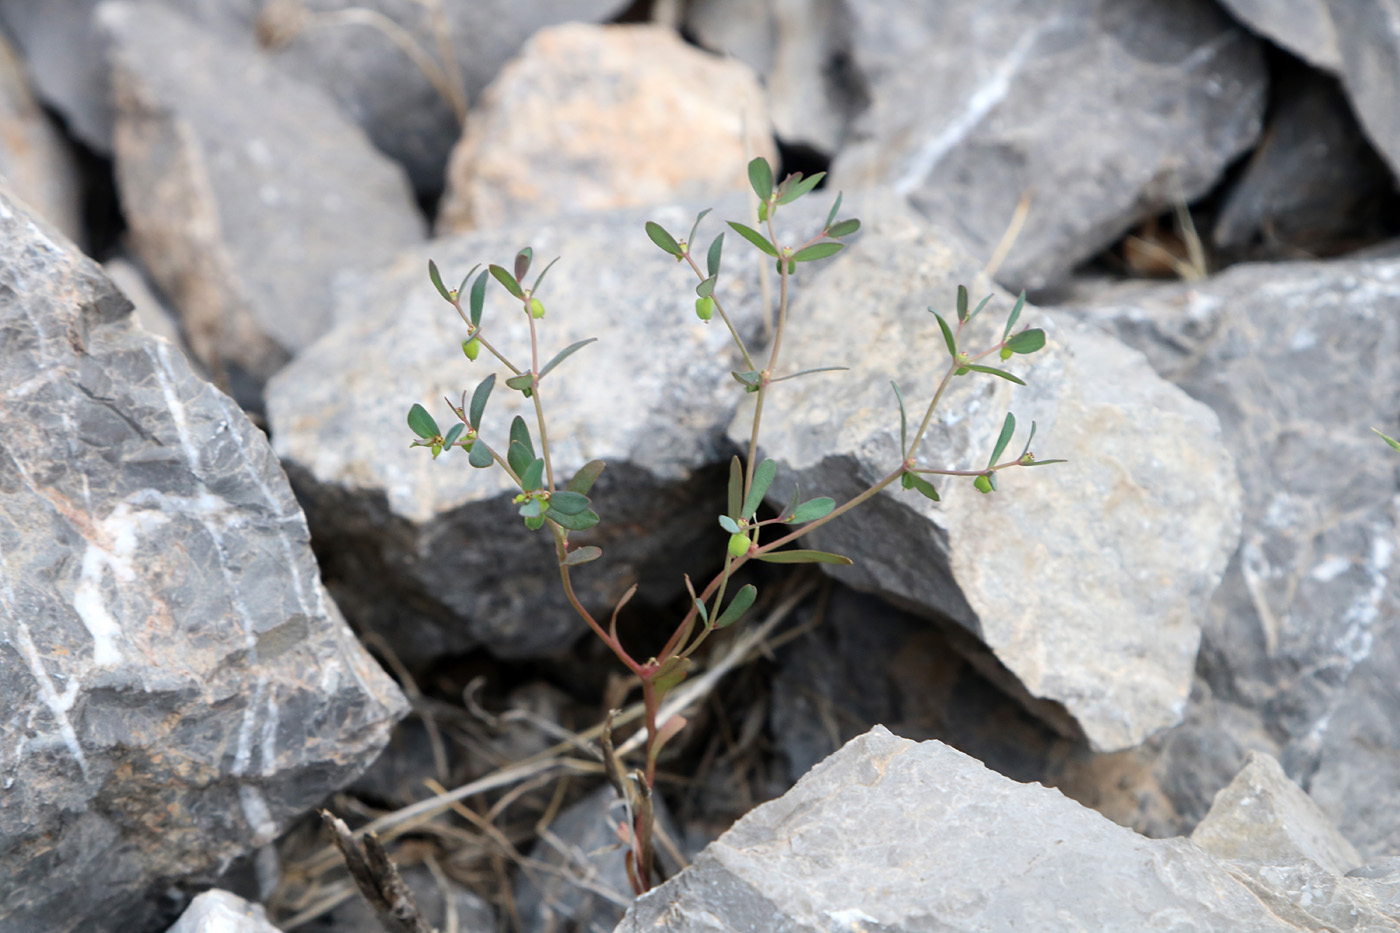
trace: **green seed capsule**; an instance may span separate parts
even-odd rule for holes
[[[478,358],[481,345],[479,339],[473,338],[463,342],[462,347],[464,354],[469,360],[474,361]]]
[[[535,319],[542,319],[545,315],[545,308],[542,302],[537,298],[531,297],[529,301],[529,308],[531,316]]]
[[[709,321],[713,315],[715,304],[713,297],[706,296],[696,300],[696,313],[700,320],[705,321]]]
[[[1008,347],[1003,347],[1000,352],[1000,358],[1004,361],[1008,360],[1013,356],[1013,351]]]
[[[981,475],[976,478],[974,482],[974,487],[980,492],[987,495],[993,491],[990,479],[985,475]]]
[[[735,533],[730,536],[727,549],[730,555],[736,558],[741,557],[748,553],[750,545],[750,539],[745,533]]]

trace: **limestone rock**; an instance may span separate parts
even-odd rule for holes
[[[265,913],[260,905],[251,904],[234,894],[220,890],[210,890],[196,897],[177,922],[166,933],[281,933],[278,929],[267,921]]]
[[[1342,53],[1331,9],[1335,4],[1334,0],[1223,0],[1222,5],[1250,28],[1304,59],[1316,67],[1337,72],[1342,65]]]
[[[891,0],[866,0],[850,4],[854,64],[867,83],[872,106],[854,123],[851,140],[832,163],[833,180],[839,187],[890,184],[928,216],[966,235],[979,262],[990,260],[1025,196],[1030,201],[1024,224],[997,276],[1012,290],[1050,285],[1132,226],[1178,201],[1190,201],[1212,187],[1222,171],[1253,143],[1259,132],[1268,81],[1258,43],[1211,3],[1194,0],[1164,6],[1156,0],[988,3],[973,0],[920,5]]]
[[[232,858],[270,841],[290,821],[353,778],[385,746],[391,725],[407,708],[400,693],[358,644],[321,586],[302,515],[265,439],[230,400],[194,375],[178,350],[134,325],[128,303],[94,264],[0,189],[0,460],[0,691],[8,714],[0,718],[0,928],[18,933],[148,929],[155,920],[150,893],[181,879],[212,875]]]
[[[252,49],[227,44],[181,15],[159,6],[113,3],[99,10],[99,19],[111,37],[117,122],[115,134],[117,180],[137,256],[178,310],[193,351],[243,404],[257,408],[262,385],[285,361],[329,328],[331,296],[337,271],[385,262],[398,248],[421,239],[425,229],[401,169],[379,154],[323,93],[283,76]]]
[[[755,156],[777,159],[763,92],[751,70],[738,62],[723,60],[689,46],[667,27],[644,25],[600,27],[578,24],[541,29],[502,71],[470,115],[466,131],[452,157],[448,187],[437,227],[445,233],[574,211],[589,211],[681,201],[704,200],[747,187],[746,164]]]
[[[858,516],[819,528],[807,546],[847,555],[855,566],[829,568],[838,579],[929,615],[950,619],[978,637],[1034,697],[1062,706],[1098,750],[1123,749],[1180,720],[1189,691],[1204,609],[1238,540],[1239,483],[1213,414],[1156,376],[1141,356],[1095,328],[1027,307],[1020,324],[1046,328],[1048,348],[1005,364],[1030,384],[1024,389],[990,376],[972,375],[954,380],[931,424],[919,461],[926,466],[961,469],[984,467],[1009,407],[1020,425],[1009,450],[1020,452],[1032,421],[1038,422],[1034,454],[1070,463],[1004,472],[997,495],[978,494],[969,478],[931,477],[943,500],[936,504],[896,484],[863,505]],[[887,197],[848,209],[866,222],[864,239],[812,278],[790,312],[783,371],[845,364],[852,370],[785,383],[766,402],[762,450],[780,463],[771,498],[785,502],[796,479],[806,496],[829,495],[843,502],[896,468],[901,458],[898,408],[888,382],[900,382],[915,430],[946,366],[947,350],[928,304],[951,314],[956,285],[965,282],[975,297],[992,290],[970,255]],[[1000,293],[963,336],[973,349],[996,344],[1012,300]],[[741,408],[730,435],[747,439],[749,415]]]
[[[30,91],[23,63],[0,32],[0,175],[6,179],[13,193],[75,241],[82,240],[81,182],[73,153],[57,128],[43,112]]]

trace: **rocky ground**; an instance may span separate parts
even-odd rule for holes
[[[76,0],[0,0],[0,931],[376,931],[316,810],[378,834],[430,924],[443,931],[1400,930],[1400,534],[1400,458],[1371,429],[1400,437],[1400,11],[1348,0],[1051,0],[922,4],[885,0]],[[1045,350],[1004,364],[1029,384],[958,380],[932,422],[928,462],[977,469],[1011,408],[1055,467],[1002,473],[996,496],[940,477],[941,501],[889,490],[812,538],[855,564],[744,569],[763,595],[745,623],[712,638],[679,693],[689,725],[661,758],[656,803],[665,883],[633,904],[597,744],[608,709],[622,753],[639,762],[637,686],[567,605],[546,543],[521,526],[505,475],[410,447],[405,412],[457,398],[490,370],[462,358],[463,325],[424,274],[432,258],[452,283],[476,263],[561,256],[542,291],[550,346],[599,337],[550,377],[553,458],[567,476],[595,457],[609,463],[592,492],[605,559],[575,572],[579,599],[603,615],[636,583],[618,632],[646,658],[690,604],[681,575],[705,580],[721,565],[727,461],[747,446],[749,418],[724,329],[695,320],[693,280],[645,236],[646,220],[683,233],[705,207],[698,244],[753,213],[745,166],[755,155],[826,181],[779,215],[798,241],[820,228],[836,192],[863,227],[840,256],[800,267],[783,347],[791,368],[848,368],[774,387],[761,446],[779,467],[770,507],[781,509],[795,481],[810,495],[852,496],[901,457],[893,378],[910,399],[932,393],[945,345],[928,305],[950,313],[957,284],[990,296],[988,334],[1026,289],[1022,320],[1049,335]],[[771,339],[772,268],[731,234],[720,286],[733,326],[755,345]],[[533,404],[498,392],[484,437]],[[528,325],[497,310],[500,343],[528,341]]]

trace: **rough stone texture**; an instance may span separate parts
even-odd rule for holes
[[[398,249],[423,237],[424,227],[401,169],[379,154],[323,93],[284,77],[253,50],[227,44],[184,17],[161,7],[110,3],[97,13],[111,37],[117,119],[115,138],[117,178],[135,252],[179,312],[192,350],[243,404],[256,408],[262,383],[290,357],[328,329],[335,272],[383,262]]]
[[[989,3],[976,0],[914,5],[892,0],[864,0],[852,4],[854,63],[869,84],[872,105],[853,127],[852,140],[833,161],[832,180],[840,188],[885,182],[909,197],[923,213],[967,235],[980,262],[989,261],[1025,194],[1032,198],[1025,223],[997,277],[1012,290],[1051,284],[1137,222],[1208,191],[1224,168],[1256,140],[1265,102],[1266,76],[1257,41],[1210,3],[1190,0],[1165,6],[1156,0]]]
[[[1255,32],[1268,38],[1317,67],[1335,72],[1342,66],[1342,53],[1330,7],[1335,5],[1334,0],[1222,0],[1222,5]],[[1344,4],[1355,0],[1339,0]],[[1373,0],[1361,0],[1367,4]]]
[[[1147,840],[1048,789],[1013,782],[939,742],[913,743],[878,727],[850,743],[803,778],[787,795],[752,811],[695,859],[690,869],[637,901],[618,933],[669,930],[704,931],[995,930],[1121,930],[1278,931],[1298,929],[1278,919],[1215,858],[1182,839]]]
[[[103,271],[133,305],[133,316],[137,324],[149,333],[163,338],[184,349],[177,320],[154,293],[139,267],[124,257],[115,257],[103,263]]]
[[[73,153],[58,130],[43,112],[31,93],[22,63],[0,32],[0,172],[14,193],[71,239],[81,242],[81,183]]]
[[[167,891],[173,879],[213,874],[228,860],[273,838],[289,821],[353,778],[385,745],[392,722],[406,711],[402,696],[357,643],[320,584],[303,517],[265,439],[228,398],[194,376],[177,350],[133,325],[128,304],[94,264],[0,189],[0,477],[0,691],[7,713],[0,721],[0,862],[0,927],[10,933],[140,930],[153,924],[151,893]]]
[[[210,890],[196,897],[174,925],[166,933],[281,933],[267,919],[261,905],[251,904],[234,894],[220,890]]]
[[[1343,875],[1360,865],[1363,859],[1300,787],[1287,777],[1275,758],[1251,751],[1244,767],[1231,783],[1216,795],[1212,808],[1190,837],[1193,843],[1223,858],[1235,860],[1282,861],[1308,859],[1334,875]]]
[[[1009,449],[1019,453],[1033,420],[1039,423],[1034,450],[1042,459],[1067,457],[1070,463],[1002,474],[1000,493],[983,497],[966,479],[933,478],[944,500],[937,504],[895,486],[863,505],[859,516],[818,529],[809,546],[848,555],[856,565],[831,570],[838,579],[928,614],[949,618],[977,636],[1034,697],[1062,705],[1098,750],[1125,748],[1181,720],[1199,641],[1199,618],[1238,539],[1239,485],[1212,413],[1154,375],[1142,357],[1095,328],[1027,307],[1020,324],[1046,328],[1048,348],[1006,364],[1030,384],[1024,389],[982,374],[957,379],[946,393],[920,453],[921,464],[958,469],[983,467],[1009,407],[1021,426]],[[892,198],[873,198],[848,210],[867,221],[865,238],[818,274],[792,307],[782,371],[846,364],[852,371],[786,383],[766,402],[763,449],[780,464],[772,495],[785,501],[795,478],[806,495],[830,495],[843,502],[889,472],[900,461],[898,409],[888,380],[899,380],[910,410],[912,433],[945,368],[946,350],[936,320],[922,309],[931,303],[950,314],[957,283],[966,283],[976,297],[992,288],[962,248],[931,229]],[[1000,293],[963,337],[973,350],[997,343],[1012,300]],[[730,435],[747,437],[748,413],[741,408]]]
[[[1207,688],[1202,699],[1206,735],[1220,730],[1211,720],[1253,719],[1270,737],[1287,774],[1304,788],[1364,856],[1373,857],[1400,848],[1400,810],[1394,798],[1400,783],[1400,741],[1395,672],[1400,666],[1400,579],[1394,553],[1400,514],[1400,479],[1394,454],[1370,430],[1373,426],[1395,437],[1400,426],[1400,259],[1236,266],[1207,283],[1126,287],[1079,304],[1078,311],[1144,351],[1156,370],[1217,411],[1244,487],[1245,511],[1242,541],[1204,618],[1199,675]],[[1198,789],[1208,797],[1219,786]]]
[[[1397,209],[1395,183],[1387,166],[1371,147],[1334,78],[1312,72],[1281,80],[1276,92],[1277,103],[1264,136],[1240,178],[1230,188],[1211,233],[1215,245],[1235,255],[1243,253],[1255,259],[1315,257],[1342,252],[1393,217]]]
[[[338,326],[269,384],[268,410],[275,446],[296,485],[318,539],[333,543],[322,556],[327,573],[345,586],[341,600],[354,621],[380,629],[406,661],[483,644],[504,657],[536,656],[561,649],[584,629],[561,593],[551,536],[526,530],[511,501],[515,488],[500,469],[473,470],[459,449],[434,462],[425,449],[410,449],[405,414],[414,402],[423,403],[447,426],[446,396],[456,404],[493,370],[488,352],[472,365],[461,355],[466,326],[427,281],[426,266],[431,256],[454,286],[475,263],[505,263],[527,243],[533,246],[537,270],[559,255],[539,296],[550,310],[540,324],[541,362],[579,339],[599,338],[548,375],[542,392],[559,483],[593,458],[609,462],[593,493],[601,525],[570,540],[602,546],[604,559],[575,570],[574,579],[586,606],[605,613],[634,580],[643,584],[639,599],[668,598],[680,584],[680,568],[698,574],[697,555],[722,556],[722,534],[714,522],[716,503],[723,504],[723,463],[731,453],[722,431],[737,399],[727,334],[717,318],[705,327],[693,315],[695,277],[658,250],[642,229],[650,218],[685,237],[696,210],[659,208],[460,235],[404,254],[390,267],[339,293]],[[483,323],[489,339],[520,363],[529,357],[529,328],[520,307],[492,282]],[[751,338],[758,327],[758,290],[754,264],[731,241],[725,267],[734,275],[721,287],[731,315]],[[483,420],[483,437],[500,451],[516,413],[534,423],[533,405],[503,385],[504,368]],[[714,216],[742,216],[719,206],[697,237],[707,244],[719,225]]]
[[[754,68],[763,78],[776,133],[785,143],[806,146],[831,155],[840,148],[853,118],[868,104],[862,78],[853,65],[849,46],[851,17],[841,0],[696,0],[685,7],[685,29],[703,46],[734,57]]]
[[[561,213],[638,206],[681,200],[704,200],[747,187],[746,163],[755,156],[777,159],[763,92],[750,68],[689,47],[669,28],[649,25],[608,26],[570,25],[540,30],[484,93],[451,160],[448,186],[437,227],[444,233]]]

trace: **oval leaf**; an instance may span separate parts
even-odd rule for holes
[[[836,242],[822,242],[807,247],[795,253],[792,259],[796,262],[807,262],[825,258],[838,252],[844,248],[844,244]]]
[[[544,515],[560,526],[569,530],[582,531],[597,525],[599,521],[599,516],[589,508],[577,514],[568,514],[560,512],[554,509],[550,509]]]
[[[495,384],[496,374],[492,373],[478,385],[473,394],[469,409],[468,420],[474,430],[479,430],[484,409]]]
[[[773,182],[772,170],[765,158],[757,157],[748,163],[748,176],[752,187],[760,201],[767,202],[772,194]]]
[[[761,503],[776,476],[777,464],[771,459],[764,459],[755,470],[752,483],[744,502],[740,517],[747,519],[752,517]]]
[[[914,473],[906,471],[901,478],[901,485],[906,489],[915,489],[932,501],[940,501],[938,492],[929,481]]]
[[[512,276],[510,272],[498,265],[493,264],[488,267],[490,272],[514,297],[523,299],[524,295],[523,290],[516,279]]]
[[[957,355],[956,341],[949,324],[946,321],[940,314],[930,307],[928,310],[934,314],[940,326],[947,347],[952,357],[956,360]]]
[[[505,383],[507,387],[517,390],[524,391],[532,388],[534,383],[534,378],[533,374],[527,372],[506,379]]]
[[[757,593],[756,587],[751,584],[745,584],[734,597],[724,611],[716,620],[713,626],[717,629],[724,628],[740,620],[755,601]]]
[[[729,479],[727,490],[727,515],[738,515],[742,502],[742,495],[743,473],[742,464],[739,457],[736,455],[731,458]]]
[[[452,301],[453,297],[443,283],[438,269],[434,261],[430,259],[428,265],[430,279],[432,283],[444,300]]]
[[[605,467],[605,462],[599,459],[595,459],[585,464],[567,484],[566,489],[571,492],[575,492],[585,496],[590,492],[593,485]]]
[[[532,259],[532,248],[526,247],[518,252],[514,260],[513,275],[517,281],[524,279],[528,272]]]
[[[456,423],[450,428],[444,439],[443,447],[449,448],[455,443],[465,429],[465,425],[461,423]]]
[[[825,517],[833,511],[836,504],[834,499],[830,497],[819,497],[803,503],[792,513],[791,523],[803,523],[813,521]]]
[[[1046,345],[1046,333],[1040,329],[1029,329],[1013,336],[1005,343],[1006,348],[1017,354],[1028,354],[1039,350]]]
[[[521,478],[523,488],[527,491],[534,491],[542,488],[545,468],[545,464],[542,458],[536,458],[526,468]]]
[[[517,415],[512,422],[510,430],[510,442],[507,455],[507,462],[518,477],[536,459],[528,428],[522,417]]]
[[[490,466],[494,462],[489,447],[482,441],[475,441],[469,451],[469,461],[470,465],[476,468],[485,468]]]
[[[1016,422],[1013,414],[1008,412],[1006,416],[999,436],[988,462],[988,468],[994,465],[1005,450],[1014,432]]]
[[[718,518],[720,526],[727,532],[731,534],[737,534],[741,532],[741,528],[733,518],[727,515],[723,515]]]
[[[664,228],[654,222],[648,221],[644,226],[649,237],[659,248],[678,259],[683,258],[683,254],[677,242]]]
[[[717,280],[716,275],[712,275],[699,283],[695,290],[698,297],[702,298],[706,298],[711,296]]]
[[[473,282],[470,294],[470,320],[473,328],[479,327],[484,303],[485,292],[488,279],[488,272],[482,271]]]
[[[968,305],[969,301],[967,289],[962,284],[957,287],[956,309],[957,315],[960,322],[966,321],[968,317]]]
[[[696,233],[701,222],[707,214],[712,210],[708,208],[703,210],[697,215],[688,237],[686,241],[693,246]]]
[[[707,272],[710,277],[715,277],[720,270],[722,254],[724,234],[720,233],[712,242],[707,253]]]
[[[578,548],[570,552],[562,563],[566,566],[575,566],[599,559],[602,555],[602,550],[598,547],[590,545]]]
[[[591,504],[586,495],[566,490],[555,492],[550,495],[549,504],[550,510],[568,515],[579,514],[588,509]]]
[[[851,234],[857,231],[860,227],[861,222],[857,219],[852,218],[839,222],[833,226],[829,226],[827,232],[827,236],[834,238],[840,238]]]
[[[813,550],[786,550],[757,555],[758,559],[764,561],[772,563],[825,563],[845,565],[850,565],[854,562],[849,558],[831,553]]]
[[[599,339],[595,337],[589,338],[576,342],[558,353],[543,367],[539,374],[541,379],[566,358],[585,346]]]
[[[778,204],[787,204],[807,194],[817,186],[825,176],[826,172],[818,172],[811,176],[803,178],[798,174],[795,179],[790,179],[784,183],[785,191],[779,200]]]
[[[430,439],[439,435],[440,431],[436,422],[421,404],[414,403],[407,416],[408,425],[415,434],[424,439]]]

